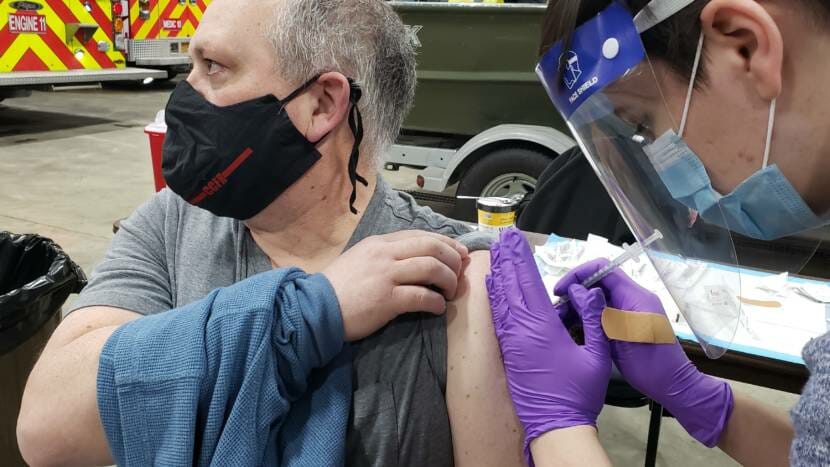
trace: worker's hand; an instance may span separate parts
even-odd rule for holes
[[[667,344],[646,344],[611,341],[611,353],[615,364],[627,381],[640,392],[667,408],[692,436],[709,447],[716,445],[731,413],[733,402],[732,392],[728,384],[700,372],[689,360],[679,343]],[[654,294],[639,285],[617,268],[596,284],[604,293],[609,306],[626,311],[655,313],[665,315],[660,299]],[[554,289],[556,295],[562,296],[575,284],[579,284],[609,263],[606,259],[600,259],[585,264],[574,269],[559,281]]]
[[[401,231],[396,233],[366,238],[344,253],[327,268],[323,272],[334,288],[340,305],[347,342],[359,340],[375,332],[400,314],[421,311],[442,314],[446,311],[446,302],[455,297],[462,264],[468,254],[467,248],[454,240],[441,235],[418,231]]]
[[[603,406],[611,368],[609,343],[601,327],[600,319],[606,303],[600,291],[589,291],[576,284],[569,291],[572,305],[581,316],[585,332],[586,341],[584,346],[576,345],[559,317],[558,310],[551,303],[531,252],[521,232],[512,228],[502,233],[501,240],[491,248],[491,273],[486,279],[496,333],[500,344],[510,392],[518,416],[524,427],[526,436],[525,453],[531,441],[549,431],[581,425],[596,426],[596,420]]]

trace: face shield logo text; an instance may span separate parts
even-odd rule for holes
[[[582,74],[579,64],[578,55],[572,51],[568,51],[561,55],[559,60],[560,64],[560,69],[563,70],[563,81],[569,90],[573,88]]]
[[[594,77],[587,81],[582,84],[569,98],[569,102],[572,104],[581,96],[587,91],[597,84],[599,81],[597,76]]]

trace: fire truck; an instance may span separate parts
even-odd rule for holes
[[[0,0],[0,99],[28,95],[32,89],[53,89],[63,86],[86,85],[107,81],[165,79],[189,68],[188,46],[190,38],[210,0]]]
[[[189,42],[203,14],[211,0],[105,0],[112,1],[113,25],[115,48],[125,54],[126,60],[129,65],[162,69],[168,72],[169,77],[189,69],[190,63],[188,52]]]

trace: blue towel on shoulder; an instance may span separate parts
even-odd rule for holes
[[[144,317],[122,326],[109,338],[101,353],[97,385],[99,410],[112,453],[120,466],[236,465],[333,466],[344,463],[346,430],[351,400],[351,358],[344,346],[343,323],[334,290],[323,275],[310,276],[297,269],[279,269],[254,276],[232,286],[214,291],[204,299],[165,313]]]

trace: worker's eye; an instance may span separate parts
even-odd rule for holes
[[[219,73],[226,68],[224,66],[210,59],[204,59],[208,69],[207,75],[210,76]]]
[[[632,139],[641,144],[655,140],[651,117],[647,113],[624,107],[620,107],[615,110],[619,119],[627,125],[632,134]]]
[[[642,144],[647,144],[653,142],[655,139],[654,131],[652,129],[647,123],[640,123],[636,124],[635,131],[635,135],[639,137],[634,140],[640,142]]]
[[[649,144],[655,140],[655,137],[650,118],[645,115],[629,116],[627,115],[622,118],[629,126],[630,130],[632,133],[632,140],[640,144]]]

